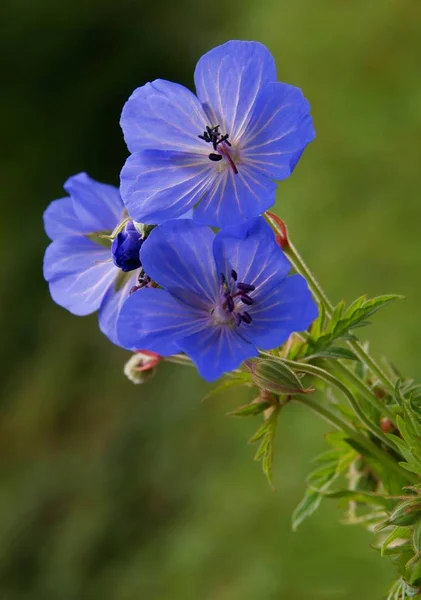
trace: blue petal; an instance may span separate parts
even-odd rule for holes
[[[312,120],[309,114],[310,106],[299,88],[278,82],[268,84],[259,93],[251,116],[249,125],[240,142],[242,159],[275,179],[284,179],[291,174],[307,144],[314,140],[315,134]]]
[[[117,332],[119,343],[125,347],[143,350],[150,350],[162,355],[167,356],[179,352],[178,340],[187,335],[192,334],[204,328],[209,321],[208,315],[181,302],[165,290],[146,288],[133,293],[123,305],[117,323]]]
[[[147,150],[131,155],[127,160],[121,172],[121,193],[129,214],[138,222],[157,224],[183,215],[199,201],[215,175],[213,164],[206,156],[156,150]]]
[[[228,276],[233,268],[237,273],[239,281],[253,285],[257,288],[251,295],[257,304],[273,287],[279,285],[285,278],[292,267],[275,240],[274,233],[263,217],[259,217],[249,221],[244,224],[225,228],[216,235],[214,243],[214,253],[218,271]]]
[[[229,133],[231,140],[237,138],[244,131],[255,103],[256,98],[260,88],[271,81],[276,81],[276,69],[274,60],[267,48],[258,42],[230,41],[209,51],[197,63],[194,78],[198,97],[207,112],[211,126],[220,125],[221,134]]]
[[[261,349],[272,349],[284,343],[292,332],[299,332],[307,329],[318,315],[318,307],[314,301],[305,279],[299,275],[294,275],[286,278],[279,286],[273,287],[266,295],[262,297],[251,306],[246,307],[252,319],[252,323],[244,327],[242,333]]]
[[[45,211],[43,217],[45,230],[49,238],[53,240],[71,235],[79,235],[85,232],[78,219],[74,211],[72,198],[67,197],[51,202]]]
[[[191,152],[200,151],[206,152],[206,144],[197,137],[202,134],[208,122],[207,118],[200,103],[193,93],[181,85],[163,80],[156,80],[135,90],[126,103],[123,109],[120,123],[123,130],[125,141],[131,153],[146,149],[174,150]]]
[[[128,298],[132,287],[136,285],[138,275],[140,271],[133,271],[127,276],[124,284],[116,290],[115,281],[112,282],[107,291],[102,301],[99,311],[99,326],[101,331],[115,344],[119,345],[116,326],[120,312],[124,303]],[[135,348],[127,348],[131,349]]]
[[[219,295],[220,284],[213,254],[214,233],[208,227],[199,225],[188,219],[171,220],[155,228],[144,243],[141,250],[141,261],[146,273],[155,281],[179,297],[181,292],[184,301],[205,307],[213,306]]]
[[[81,173],[68,179],[65,184],[64,187],[71,197],[73,201],[74,211],[82,226],[84,232],[112,231],[122,218],[123,204],[118,189],[112,186],[98,182],[92,179],[85,173]]]
[[[232,223],[241,223],[262,213],[275,203],[276,184],[258,170],[248,165],[240,164],[236,175],[229,166],[216,177],[194,212],[194,220],[199,223],[204,223],[217,227],[223,227]]]
[[[179,346],[193,361],[196,365],[201,376],[208,381],[213,381],[221,376],[226,372],[230,372],[239,367],[244,360],[258,355],[258,353],[255,346],[239,336],[236,330],[226,327],[211,327],[189,336],[178,342]]]
[[[55,302],[77,315],[86,315],[98,309],[109,286],[116,276],[117,270],[113,263],[108,261],[110,254],[108,250],[83,237],[72,236],[54,241],[47,249],[44,258],[44,277],[49,283],[51,296]]]

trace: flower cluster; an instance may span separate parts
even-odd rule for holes
[[[52,202],[44,214],[45,230],[52,241],[45,254],[44,273],[54,300],[77,316],[99,311],[99,328],[115,343],[130,349],[144,350],[164,357],[185,352],[205,379],[212,380],[239,367],[244,360],[258,355],[259,349],[272,349],[284,343],[292,332],[306,330],[317,315],[317,309],[303,277],[289,274],[291,267],[262,214],[275,203],[276,181],[290,176],[307,144],[315,137],[308,104],[300,89],[277,81],[274,59],[266,48],[257,42],[231,41],[208,52],[199,60],[195,72],[196,95],[179,84],[158,79],[135,90],[122,110],[121,124],[130,155],[122,169],[120,189],[94,181],[83,173],[69,179],[64,186],[69,196]],[[216,235],[210,227],[221,229]]]

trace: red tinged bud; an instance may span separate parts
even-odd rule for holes
[[[266,211],[266,215],[271,225],[275,232],[275,238],[278,245],[283,249],[288,248],[289,246],[288,234],[286,226],[284,222],[276,215],[269,211]]]

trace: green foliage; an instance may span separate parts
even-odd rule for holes
[[[295,509],[292,516],[292,524],[293,530],[296,530],[301,523],[316,511],[324,497],[329,497],[329,491],[331,487],[340,475],[344,474],[357,456],[357,453],[351,449],[344,439],[342,433],[332,433],[325,437],[333,449],[323,453],[312,461],[318,466],[307,478],[307,482],[308,486],[303,499]]]
[[[397,402],[401,408],[402,414],[397,416],[397,424],[399,435],[389,433],[387,437],[394,442],[402,455],[406,461],[400,463],[402,467],[409,471],[421,476],[421,431],[420,408],[411,395],[409,397],[402,394],[402,384],[398,379],[395,389],[395,397]],[[409,390],[414,389],[418,390],[418,386],[410,386]]]
[[[280,406],[277,404],[268,409],[271,413],[266,416],[266,420],[259,428],[254,435],[250,438],[249,443],[261,442],[253,459],[257,461],[261,460],[263,471],[269,483],[273,488],[272,473],[274,442]]]
[[[351,340],[355,338],[350,331],[368,324],[367,319],[379,310],[394,300],[402,298],[402,296],[396,295],[384,295],[368,300],[365,295],[357,299],[345,310],[345,301],[341,301],[335,308],[327,328],[323,331],[313,330],[308,342],[312,354],[323,355],[331,346],[335,341],[342,340]],[[355,355],[352,353],[345,356],[339,356],[339,358],[348,358],[352,360],[356,359]]]

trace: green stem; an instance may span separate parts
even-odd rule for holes
[[[283,359],[286,364],[295,370],[296,370],[318,378],[340,390],[344,394],[355,413],[360,420],[367,428],[374,435],[384,444],[393,450],[398,451],[392,441],[387,438],[380,428],[376,426],[370,421],[361,408],[357,400],[351,391],[340,380],[330,373],[316,366],[305,363],[299,363]]]
[[[287,255],[296,271],[305,277],[314,296],[323,307],[327,316],[330,318],[333,312],[333,307],[323,289],[314,276],[293,244],[289,241],[288,245],[284,249],[285,254]],[[358,357],[388,390],[394,393],[395,386],[376,362],[368,353],[359,341],[349,341],[348,343]]]
[[[396,416],[394,412],[376,396],[374,392],[351,370],[344,364],[339,361],[335,361],[333,364],[333,368],[340,372],[356,389],[382,416],[388,417],[393,424],[396,425]]]
[[[374,456],[387,468],[395,472],[400,478],[404,478],[413,483],[419,480],[415,477],[412,477],[411,473],[405,471],[387,454],[374,444],[367,438],[361,435],[348,425],[348,423],[330,411],[319,403],[307,396],[303,395],[296,395],[293,400],[306,406],[319,415],[338,429],[343,431],[360,446],[366,449],[369,454]]]

